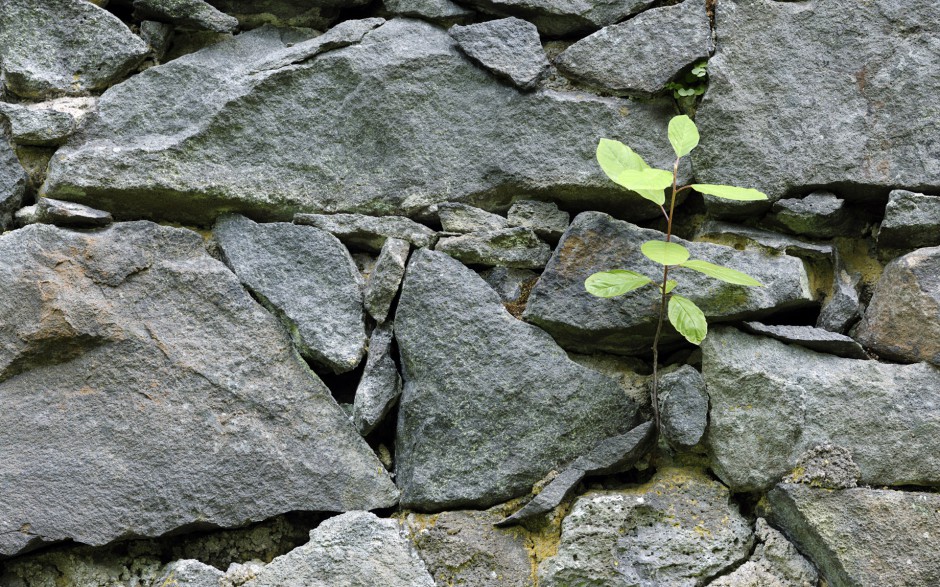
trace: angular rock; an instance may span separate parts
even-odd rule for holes
[[[64,98],[43,103],[26,105],[12,104],[0,102],[0,117],[5,118],[10,127],[13,142],[20,145],[39,146],[57,146],[75,131],[84,118],[94,107],[95,102],[93,98]]]
[[[40,2],[29,0],[5,0],[3,9],[0,13],[0,60],[7,88],[21,97],[39,99],[63,94],[76,95],[106,88],[139,64],[148,52],[148,46],[114,15],[84,0],[51,0]]]
[[[771,337],[786,343],[795,344],[819,352],[846,358],[866,360],[870,358],[859,343],[850,337],[823,329],[810,326],[778,325],[768,325],[753,321],[743,323],[744,330],[753,334]]]
[[[579,498],[562,524],[562,533],[557,555],[544,561],[539,568],[540,584],[549,587],[565,587],[573,585],[603,585],[607,587],[626,587],[634,585],[664,585],[690,587],[707,583],[708,579],[748,557],[753,540],[749,524],[731,501],[728,489],[702,472],[692,469],[663,469],[646,484],[622,490],[592,491]]]
[[[169,48],[174,35],[174,26],[165,23],[146,20],[140,23],[140,30],[139,35],[149,46],[154,59],[158,62],[162,61]]]
[[[447,24],[472,20],[476,12],[461,6],[450,0],[383,0],[384,9],[391,15],[411,17]]]
[[[30,206],[26,206],[16,211],[14,215],[14,221],[17,227],[22,227],[31,224],[39,223],[36,204]]]
[[[432,246],[437,240],[437,234],[427,227],[405,217],[393,216],[376,217],[359,214],[308,214],[300,213],[293,218],[296,224],[314,226],[331,233],[348,245],[379,253],[383,247],[387,239],[392,238],[403,240],[419,248]]]
[[[392,303],[399,290],[410,249],[410,245],[407,241],[395,238],[387,238],[381,249],[377,260],[369,275],[363,294],[364,307],[378,324],[384,323],[387,317]]]
[[[720,183],[760,189],[773,201],[802,191],[807,186],[829,187],[847,198],[877,197],[900,185],[914,190],[940,189],[940,167],[935,164],[940,148],[940,118],[923,115],[940,107],[940,79],[933,64],[940,60],[940,47],[932,33],[940,23],[940,6],[933,0],[882,0],[861,6],[853,0],[835,0],[810,6],[800,2],[770,2],[763,0],[717,2],[715,21],[720,44],[709,62],[709,88],[695,116],[702,138],[700,146],[691,153],[697,179],[704,183]]]
[[[791,198],[779,200],[772,205],[771,212],[764,221],[766,225],[795,234],[815,238],[831,238],[839,236],[859,236],[865,223],[847,207],[845,200],[828,191],[816,191],[802,198]]]
[[[849,273],[843,263],[838,249],[833,249],[832,265],[833,269],[833,284],[830,293],[823,303],[817,320],[816,327],[838,333],[846,333],[857,321],[861,315],[861,309],[859,297],[859,283],[861,279],[861,275]]]
[[[506,214],[509,226],[518,226],[532,229],[536,234],[551,243],[557,243],[560,238],[569,225],[570,217],[568,213],[559,209],[556,203],[530,200],[516,201]]]
[[[486,13],[502,16],[518,16],[535,24],[541,34],[553,37],[567,36],[592,32],[604,26],[621,21],[648,8],[653,2],[649,0],[628,0],[616,3],[580,2],[569,0],[471,0],[467,3]]]
[[[937,531],[936,513],[940,508],[940,496],[934,493],[856,488],[837,491],[810,488],[804,485],[780,484],[767,495],[771,510],[770,519],[788,535],[803,551],[811,554],[822,575],[831,587],[844,587],[866,585],[932,585],[940,583],[940,536]]]
[[[463,26],[457,25],[449,29],[449,33],[456,41],[461,50],[472,60],[499,77],[507,80],[520,89],[533,89],[549,67],[549,63],[544,52],[536,26],[524,20],[512,17]]]
[[[296,42],[289,42],[286,38],[282,39],[286,44],[283,49],[276,50],[253,63],[253,70],[249,73],[257,73],[291,66],[311,59],[321,53],[344,47],[360,42],[366,34],[386,22],[381,18],[365,18],[367,19],[351,20],[340,23],[323,34],[310,38],[305,38]],[[294,33],[301,34],[302,30]]]
[[[818,583],[818,573],[811,563],[804,558],[783,534],[771,527],[764,518],[757,518],[755,525],[755,536],[758,543],[750,559],[730,574],[723,576],[708,584],[711,587],[815,587]]]
[[[457,203],[443,203],[438,206],[438,214],[444,231],[461,234],[507,228],[507,218],[485,211],[475,207]]]
[[[480,276],[499,294],[504,303],[511,303],[519,301],[522,296],[528,294],[526,290],[531,288],[538,276],[536,272],[526,269],[520,269],[501,267],[494,267],[480,272]]]
[[[495,508],[487,511],[454,511],[431,515],[410,513],[403,519],[404,527],[438,586],[461,585],[480,587],[532,587],[532,569],[525,538],[517,531],[494,528],[494,524],[500,520],[501,514]]]
[[[848,450],[860,470],[860,483],[875,485],[940,485],[940,452],[935,441],[940,435],[940,408],[925,390],[940,389],[940,368],[926,364],[902,365],[839,358],[762,337],[744,334],[729,328],[714,328],[702,344],[704,373],[711,403],[707,441],[715,473],[735,491],[758,491],[767,489],[795,467],[805,451],[830,442]]]
[[[122,212],[123,216],[211,223],[220,213],[235,211],[266,220],[288,220],[297,212],[357,212],[380,215],[422,213],[441,202],[458,201],[489,209],[505,209],[514,198],[544,194],[583,207],[603,204],[633,219],[658,215],[655,206],[635,206],[641,199],[608,180],[595,161],[597,136],[626,136],[651,165],[671,165],[672,152],[664,138],[673,107],[671,101],[638,102],[548,91],[527,94],[495,82],[458,51],[454,40],[436,25],[399,18],[368,32],[357,45],[325,51],[332,43],[294,52],[302,40],[296,31],[262,27],[146,70],[101,95],[97,117],[53,157],[43,195]],[[690,179],[690,165],[680,166],[681,182]],[[357,20],[342,23],[355,29]]]
[[[383,419],[399,398],[402,388],[402,381],[395,362],[391,354],[393,334],[391,322],[374,329],[370,339],[368,359],[356,391],[353,407],[353,417],[356,426],[362,436],[369,434]]]
[[[851,452],[843,447],[831,444],[825,444],[813,448],[807,451],[800,457],[794,470],[784,480],[788,483],[801,483],[816,487],[828,489],[842,489],[856,487],[860,472],[859,468],[852,458]]]
[[[192,559],[185,559],[171,562],[167,565],[164,572],[156,581],[155,585],[171,585],[175,587],[219,587],[220,581],[225,574],[214,567]]]
[[[238,27],[238,20],[218,10],[203,0],[133,0],[134,18],[140,20],[150,20],[164,22],[183,27],[223,33],[232,32]]]
[[[0,236],[0,392],[0,443],[4,448],[5,467],[0,468],[0,556],[11,555],[43,543],[64,540],[99,546],[123,537],[157,536],[192,524],[239,525],[294,510],[335,511],[389,507],[396,503],[397,491],[380,464],[322,384],[297,355],[277,321],[247,294],[232,273],[206,253],[202,238],[195,232],[135,221],[92,232],[78,232],[37,224]]]
[[[299,27],[323,30],[329,28],[339,17],[339,9],[346,7],[350,8],[367,4],[367,0],[206,0],[221,11],[237,18],[242,28],[254,28],[266,25],[273,25],[281,27]]]
[[[940,246],[940,197],[925,195],[903,190],[894,190],[889,195],[889,199],[877,238],[879,247],[911,250],[920,247]]]
[[[527,228],[518,227],[474,233],[453,237],[442,237],[434,249],[445,253],[467,264],[497,266],[527,269],[539,269],[545,266],[551,255],[551,248],[538,238],[533,231]]]
[[[708,411],[709,401],[704,379],[696,369],[688,365],[684,365],[676,371],[663,375],[659,383],[659,392],[661,427],[662,435],[669,443],[678,448],[690,448],[698,444],[704,435],[708,422]]]
[[[647,352],[655,331],[658,306],[652,287],[646,287],[616,298],[601,299],[593,296],[584,290],[584,280],[594,272],[619,268],[637,271],[654,278],[662,273],[662,268],[641,254],[639,245],[648,240],[665,238],[661,232],[641,228],[596,212],[586,212],[577,216],[563,237],[530,296],[524,318],[546,330],[565,348],[581,352],[597,350],[620,354]],[[679,282],[677,292],[689,297],[704,311],[710,322],[768,315],[780,310],[810,306],[813,298],[802,261],[794,257],[757,251],[737,251],[732,247],[702,243],[692,243],[673,237],[672,241],[689,248],[692,257],[740,270],[760,281],[765,287],[746,287],[727,284],[691,270],[676,270],[670,275]],[[663,332],[662,342],[669,343],[679,340],[679,335],[668,325]]]
[[[46,198],[39,198],[35,207],[33,220],[40,223],[51,224],[62,227],[85,228],[92,228],[106,226],[113,222],[112,215],[108,212],[94,209],[83,205]]]
[[[940,247],[919,249],[892,261],[885,269],[874,290],[871,301],[858,328],[857,337],[862,344],[878,355],[891,359],[907,362],[926,361],[940,366]]]
[[[704,0],[687,0],[677,5],[651,9],[625,22],[607,27],[575,43],[556,58],[554,64],[562,74],[569,78],[607,92],[624,95],[651,96],[662,92],[667,84],[685,68],[697,62],[707,60],[714,49],[711,27]]]
[[[5,140],[0,139],[0,231],[7,229],[12,223],[14,213],[21,206],[27,183],[27,175],[13,150]]]
[[[243,587],[282,587],[288,585],[302,585],[312,587],[330,587],[340,585],[352,587],[400,586],[419,587],[435,587],[434,582],[410,542],[401,535],[398,522],[391,519],[381,519],[369,512],[350,512],[326,520],[310,533],[310,542],[274,560],[264,567],[257,578],[246,583]]]
[[[404,506],[428,511],[467,506],[484,507],[524,494],[550,471],[585,453],[603,439],[626,432],[636,424],[636,406],[614,380],[572,362],[544,331],[513,318],[504,308],[497,294],[477,275],[449,256],[424,249],[412,253],[396,315],[396,335],[403,364],[405,384],[400,404],[396,448],[396,479],[402,489]]]
[[[769,250],[782,252],[795,257],[814,260],[830,260],[834,250],[833,245],[822,243],[805,241],[795,237],[767,230],[713,220],[706,220],[696,232],[694,240],[726,245],[744,249],[757,247]]]

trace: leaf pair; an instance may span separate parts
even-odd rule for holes
[[[690,252],[683,246],[669,241],[651,240],[641,244],[641,252],[649,259],[660,264],[668,266],[679,266],[694,270],[709,276],[732,284],[750,286],[762,286],[759,282],[742,272],[701,260],[689,260]]]
[[[601,138],[596,151],[597,160],[605,174],[614,182],[661,206],[665,203],[664,189],[672,184],[673,176],[671,172],[652,168],[636,153],[622,142]]]

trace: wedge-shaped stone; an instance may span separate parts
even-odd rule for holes
[[[731,328],[715,328],[703,344],[703,370],[711,403],[707,442],[716,474],[735,491],[764,491],[794,469],[804,452],[828,443],[847,449],[860,471],[859,484],[884,485],[940,485],[940,409],[931,392],[940,388],[940,368],[928,364],[902,365],[841,358],[766,338],[744,334]]]
[[[353,417],[356,427],[363,436],[369,434],[382,420],[394,405],[401,393],[402,381],[392,354],[393,329],[390,322],[375,328],[370,338],[368,358],[354,398]]]
[[[308,214],[300,213],[295,216],[294,223],[313,226],[332,233],[345,243],[353,247],[373,252],[380,253],[388,239],[398,239],[410,243],[416,247],[425,247],[433,245],[437,239],[436,233],[427,227],[407,218],[399,216],[391,216],[375,217],[362,214]]]
[[[134,0],[134,18],[140,20],[152,20],[171,23],[178,26],[207,30],[217,32],[232,32],[238,27],[238,20],[218,10],[203,0]]]
[[[885,248],[910,249],[919,247],[940,246],[940,197],[932,196],[901,190],[893,190],[889,196],[889,201],[885,209],[885,215],[877,236],[879,246]]]
[[[397,502],[397,491],[379,462],[318,379],[310,372],[273,316],[252,299],[229,270],[206,253],[202,238],[192,231],[136,222],[116,224],[102,231],[76,232],[38,223],[0,236],[0,435],[4,463],[0,470],[0,556],[11,555],[44,543],[65,540],[98,546],[122,538],[160,535],[192,524],[239,525],[295,510],[341,511],[390,507]]]
[[[366,310],[379,324],[384,323],[389,314],[390,308],[400,288],[410,250],[410,245],[407,241],[395,238],[387,238],[382,247],[374,266],[370,271],[363,294],[363,299]]]
[[[544,331],[513,318],[504,308],[499,297],[478,275],[447,255],[423,249],[411,254],[394,326],[403,364],[405,384],[399,410],[395,476],[403,491],[403,503],[415,509],[434,510],[463,506],[484,507],[528,493],[532,485],[552,470],[591,450],[602,439],[628,431],[636,423],[636,405],[613,379],[572,362]]]
[[[0,137],[0,231],[7,228],[11,225],[14,214],[21,204],[27,186],[27,175],[10,145]]]
[[[551,249],[545,242],[541,241],[531,229],[522,227],[515,227],[442,238],[435,248],[467,264],[476,265],[499,266],[526,269],[539,269],[545,266],[551,254]]]
[[[648,352],[655,332],[658,307],[655,286],[646,286],[620,297],[604,299],[594,297],[585,290],[584,280],[595,272],[616,269],[628,269],[661,280],[663,267],[644,257],[639,249],[644,241],[665,238],[661,232],[641,228],[598,212],[586,212],[577,216],[563,237],[530,296],[524,318],[546,330],[564,347],[573,350],[599,350],[620,354]],[[673,237],[673,241],[688,248],[693,259],[700,259],[742,271],[762,283],[764,287],[749,287],[727,284],[692,270],[680,268],[672,271],[669,277],[678,281],[676,292],[693,300],[704,312],[711,322],[769,315],[779,310],[807,306],[814,302],[802,260],[787,255],[753,251],[738,251],[731,247],[706,243],[692,243]],[[668,325],[664,330],[663,342],[678,341],[679,335]]]
[[[618,22],[647,8],[652,4],[654,0],[628,0],[612,3],[589,0],[470,0],[466,2],[484,12],[502,16],[518,16],[535,24],[542,35],[561,36],[594,31],[601,27]]]
[[[449,29],[449,33],[457,42],[461,50],[473,60],[499,77],[507,80],[521,89],[533,89],[549,65],[535,25],[520,19],[512,17],[463,26],[458,25]]]

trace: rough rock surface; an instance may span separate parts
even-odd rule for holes
[[[242,27],[253,28],[267,24],[281,26],[311,28],[321,30],[328,28],[338,17],[340,7],[354,7],[366,4],[368,0],[208,0],[209,3],[221,11],[237,18]]]
[[[556,244],[570,224],[570,217],[568,213],[559,209],[556,203],[530,200],[522,200],[514,203],[507,213],[507,221],[510,226],[519,226],[532,229],[537,235],[549,242]]]
[[[340,511],[389,507],[396,503],[397,489],[325,388],[298,357],[274,318],[248,296],[229,269],[206,254],[201,237],[192,231],[135,221],[92,232],[78,232],[37,224],[0,236],[0,394],[0,443],[5,449],[5,465],[0,471],[0,557],[45,543],[64,539],[95,546],[128,536],[155,536],[198,522],[228,527],[294,510]]]
[[[818,191],[801,198],[788,198],[777,201],[772,206],[770,215],[764,220],[765,224],[784,231],[813,238],[832,238],[838,236],[856,236],[860,234],[865,223],[848,208],[845,201],[831,192]]]
[[[867,360],[869,357],[860,344],[850,337],[823,329],[810,326],[776,325],[768,325],[757,322],[744,322],[743,326],[745,330],[753,334],[768,336],[787,343],[796,344],[818,352],[831,354],[846,358]]]
[[[435,587],[434,582],[412,545],[400,532],[398,522],[390,519],[381,519],[369,512],[349,512],[325,521],[310,533],[310,542],[274,560],[261,571],[257,579],[245,583],[244,587],[283,587],[287,585],[303,585],[307,587],[335,587],[339,585],[351,587],[401,586],[418,587]]]
[[[615,3],[607,3],[573,0],[468,0],[467,3],[487,13],[503,16],[518,16],[535,24],[541,34],[554,37],[591,32],[601,27],[621,21],[648,8],[654,2],[650,0],[627,0]]]
[[[0,61],[7,89],[22,97],[38,99],[65,94],[74,95],[105,88],[138,65],[149,51],[148,46],[115,16],[85,0],[5,0],[0,16]]]
[[[696,232],[694,240],[734,246],[742,250],[750,248],[755,248],[781,252],[800,258],[812,259],[829,260],[833,254],[834,248],[831,244],[807,241],[796,237],[767,230],[720,221],[712,220],[705,220]]]
[[[474,11],[449,0],[383,0],[383,6],[390,15],[420,18],[434,22],[446,23],[463,22],[470,20],[476,15]]]
[[[842,489],[856,487],[860,472],[859,468],[852,458],[851,452],[843,447],[831,444],[825,444],[813,448],[807,451],[799,458],[796,466],[791,474],[786,477],[785,481],[789,483],[802,483],[817,487],[828,489]]]
[[[474,61],[498,77],[505,79],[521,89],[533,89],[550,65],[542,48],[537,28],[532,23],[512,17],[463,26],[458,25],[450,28],[449,32],[463,52]]]
[[[830,293],[823,302],[817,321],[816,326],[836,333],[845,333],[856,323],[861,316],[861,308],[859,296],[859,284],[861,280],[861,275],[850,273],[843,262],[838,249],[833,249],[832,263],[833,273],[833,282]]]
[[[410,245],[407,241],[395,238],[387,238],[369,275],[363,294],[364,305],[369,314],[380,324],[386,321],[392,303],[399,290],[410,249]]]
[[[860,342],[880,356],[905,362],[926,361],[940,366],[940,247],[919,249],[893,261],[885,269],[875,288],[871,301],[859,326],[857,335]]]
[[[219,587],[220,581],[223,577],[224,573],[212,566],[193,559],[183,559],[168,564],[163,574],[156,580],[155,584],[161,586],[165,585],[176,587]]]
[[[27,175],[14,152],[7,142],[0,137],[0,231],[9,227],[12,222],[14,214],[21,204],[26,189]]]
[[[394,238],[406,241],[417,247],[425,247],[433,245],[437,239],[436,232],[408,218],[397,216],[373,217],[360,214],[300,214],[295,215],[294,223],[313,226],[331,233],[350,246],[380,253],[387,239]]]
[[[501,266],[524,269],[542,269],[551,257],[551,248],[538,238],[531,229],[520,227],[472,233],[459,236],[441,238],[434,250],[445,253],[467,264],[478,265]]]
[[[287,60],[275,59],[298,33],[264,26],[147,70],[104,93],[99,101],[98,117],[54,156],[44,190],[48,196],[112,210],[131,216],[205,222],[222,212],[236,211],[267,219],[290,219],[295,212],[364,212],[374,214],[413,214],[443,201],[459,201],[487,208],[506,206],[513,198],[549,192],[562,201],[615,206],[631,217],[654,217],[656,207],[634,206],[640,199],[607,179],[594,161],[597,136],[631,136],[631,144],[653,165],[671,165],[671,151],[663,137],[674,106],[663,100],[646,103],[548,91],[524,94],[494,81],[458,51],[454,40],[442,29],[419,21],[397,18],[365,34],[360,43],[338,49],[332,43]],[[689,164],[681,168],[682,181],[689,178]],[[354,26],[357,21],[347,21],[335,27]]]
[[[664,438],[674,446],[680,448],[690,448],[699,443],[705,432],[708,422],[708,413],[709,401],[704,378],[697,370],[689,365],[684,365],[676,371],[663,375],[660,381],[659,394],[661,426],[661,432]]]
[[[394,405],[401,393],[402,381],[391,353],[392,349],[393,331],[390,322],[374,329],[369,342],[369,353],[365,367],[356,391],[353,407],[353,416],[356,427],[363,436],[371,432],[382,420]]]
[[[438,215],[444,232],[458,233],[462,234],[483,231],[503,229],[507,227],[507,221],[505,217],[463,204],[455,203],[443,203],[438,206]]]
[[[818,3],[743,0],[717,3],[715,20],[719,44],[709,63],[709,87],[695,117],[703,140],[692,153],[697,179],[704,183],[719,183],[761,189],[773,200],[792,195],[806,186],[828,186],[844,197],[883,193],[898,186],[919,191],[940,189],[940,118],[925,113],[940,110],[940,80],[934,64],[940,59],[940,47],[934,32],[940,24],[940,4],[932,0],[877,0],[862,5],[852,0],[836,0]]]
[[[685,68],[697,62],[707,60],[714,49],[710,24],[704,0],[685,0],[682,4],[651,9],[625,22],[607,27],[575,43],[559,55],[554,62],[560,72],[569,78],[604,91],[618,94],[652,96],[663,91],[667,83]]]
[[[57,146],[75,131],[90,111],[94,109],[95,99],[87,98],[63,98],[37,104],[13,104],[0,102],[0,116],[6,120],[10,127],[10,132],[13,142],[20,145],[37,146]]]
[[[533,284],[538,275],[533,271],[525,269],[518,269],[502,267],[494,267],[480,272],[481,277],[499,294],[503,302],[510,303],[517,302],[524,294],[524,289],[528,286],[525,284]]]
[[[573,585],[603,585],[607,587],[623,587],[658,584],[679,587],[692,587],[705,584],[706,580],[748,557],[753,540],[749,524],[730,500],[729,490],[700,471],[689,469],[664,469],[645,485],[621,490],[592,491],[579,498],[562,525],[562,534],[557,556],[547,559],[540,567],[540,585],[547,587],[565,587]]]
[[[771,511],[770,520],[784,530],[803,551],[812,553],[821,574],[832,587],[880,585],[934,585],[940,583],[940,535],[937,531],[937,513],[940,509],[940,497],[935,493],[866,489],[858,488],[833,491],[800,485],[780,484],[768,494]]]
[[[755,536],[758,543],[750,559],[730,574],[719,578],[707,585],[711,587],[815,587],[818,583],[818,573],[811,563],[804,558],[783,534],[771,527],[764,518],[757,518],[755,525]]]
[[[446,255],[424,249],[412,253],[396,315],[396,335],[403,364],[405,384],[400,404],[396,448],[396,480],[403,492],[402,504],[406,507],[437,510],[465,506],[485,507],[527,493],[533,484],[553,469],[588,451],[604,438],[625,432],[636,424],[636,406],[614,380],[572,362],[544,331],[515,319],[505,310],[498,296],[477,274]]]
[[[531,295],[524,315],[525,319],[544,328],[562,345],[573,350],[599,350],[618,354],[644,352],[648,350],[654,334],[658,300],[649,286],[616,298],[599,299],[584,291],[584,280],[594,272],[619,268],[637,271],[653,277],[662,274],[662,268],[641,254],[640,245],[647,240],[664,238],[661,232],[641,228],[597,212],[586,212],[577,216],[560,242]],[[773,255],[759,251],[737,251],[731,247],[702,243],[690,243],[678,238],[672,240],[690,249],[692,257],[744,271],[765,285],[759,288],[730,285],[690,270],[675,270],[671,276],[679,281],[677,292],[688,296],[704,311],[710,321],[731,320],[770,314],[778,310],[808,306],[813,300],[802,260],[784,255]],[[663,341],[667,343],[679,340],[679,335],[668,326],[663,332]]]
[[[767,489],[796,466],[804,451],[829,442],[847,449],[860,469],[860,483],[879,485],[940,485],[940,456],[935,441],[940,435],[940,406],[926,390],[940,389],[940,368],[925,364],[899,365],[834,357],[766,338],[744,334],[730,328],[715,328],[703,342],[703,370],[711,402],[710,421],[707,439],[715,473],[736,492]]]
[[[242,283],[260,299],[282,322],[302,354],[323,367],[338,373],[350,371],[358,365],[365,353],[367,341],[359,273],[349,253],[336,237],[320,229],[287,223],[260,224],[239,215],[226,215],[216,223],[213,232],[226,262]]]
[[[883,220],[877,238],[880,247],[903,249],[912,249],[921,247],[940,246],[940,197],[920,194],[904,190],[895,190],[890,193]]]
[[[151,20],[170,23],[179,26],[212,31],[221,33],[234,31],[238,25],[237,19],[218,10],[203,0],[133,0],[134,17],[141,20]]]
[[[113,222],[112,215],[108,212],[94,209],[83,205],[46,198],[39,198],[35,206],[34,220],[41,223],[52,224],[63,227],[92,228],[105,226]]]

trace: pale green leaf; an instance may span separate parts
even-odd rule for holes
[[[668,280],[667,280],[666,284],[665,293],[667,294],[671,292],[678,284],[676,280],[670,280],[672,279]],[[662,293],[663,290],[662,285],[660,283],[659,288]]]
[[[611,270],[593,274],[585,280],[585,289],[594,296],[606,298],[618,296],[648,284],[652,281],[642,274],[625,270]]]
[[[709,276],[732,284],[748,286],[762,286],[761,283],[744,273],[736,270],[700,260],[690,260],[681,264],[682,267],[689,268]]]
[[[687,115],[681,115],[672,118],[668,125],[668,137],[678,158],[686,155],[698,145],[700,139],[698,130],[694,122]]]
[[[684,247],[675,243],[658,240],[653,240],[645,242],[641,246],[641,252],[648,258],[663,265],[680,265],[689,259],[690,254],[688,250]]]
[[[626,170],[620,173],[614,181],[620,185],[633,191],[644,190],[662,190],[672,185],[673,181],[673,174],[669,171],[652,168],[638,170]]]
[[[693,301],[673,293],[668,302],[668,317],[670,322],[676,330],[690,342],[697,345],[703,341],[707,334],[707,321],[705,315]]]
[[[644,198],[651,201],[660,206],[663,206],[665,202],[665,195],[663,190],[651,190],[640,189],[634,190],[638,194]]]
[[[691,187],[700,193],[731,200],[744,201],[750,201],[767,200],[767,195],[755,189],[721,185],[707,184],[692,184]]]
[[[629,147],[618,141],[602,138],[599,142],[596,152],[597,161],[604,172],[611,180],[616,181],[620,173],[627,170],[640,170],[650,168],[643,159]]]

